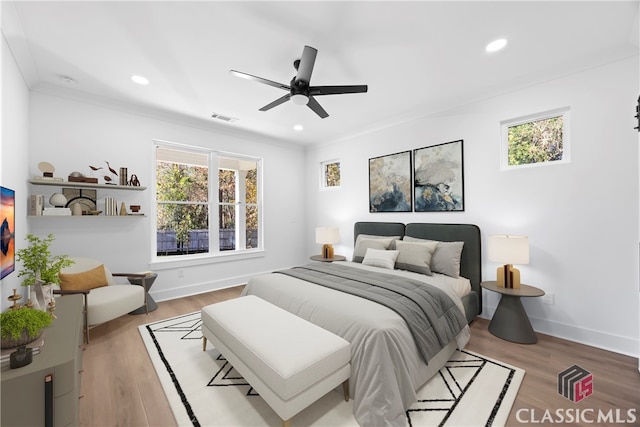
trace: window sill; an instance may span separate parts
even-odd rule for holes
[[[159,271],[164,270],[216,263],[229,262],[233,261],[264,257],[266,253],[263,249],[250,249],[241,251],[228,251],[211,254],[182,255],[163,257],[156,257],[149,263],[150,269]]]

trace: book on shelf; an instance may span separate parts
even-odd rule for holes
[[[110,197],[106,197],[105,200],[105,207],[104,211],[106,216],[113,216],[118,215],[117,202],[116,198]]]
[[[61,177],[53,177],[37,176],[33,176],[32,180],[35,181],[44,181],[48,182],[53,181],[59,181],[61,182],[65,180]]]
[[[45,207],[43,211],[42,215],[47,216],[71,216],[71,209],[69,208],[49,207]]]
[[[30,196],[30,212],[29,214],[33,216],[42,216],[44,207],[44,195],[33,194],[31,195]]]

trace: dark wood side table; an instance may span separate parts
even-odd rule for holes
[[[154,300],[149,293],[149,291],[157,277],[157,273],[153,273],[149,272],[143,277],[128,277],[128,280],[131,284],[136,285],[143,286],[145,291],[146,304],[143,306],[129,313],[130,314],[147,314],[152,311],[156,310],[158,308],[157,304]]]
[[[480,284],[485,289],[501,294],[501,299],[491,320],[488,329],[494,335],[508,341],[525,344],[533,344],[537,342],[537,338],[521,301],[521,297],[540,297],[544,295],[544,291],[533,286],[521,284],[521,288],[516,289],[500,287],[499,288],[496,281],[485,281]]]
[[[323,262],[343,261],[347,260],[345,256],[338,255],[335,255],[331,258],[325,258],[321,255],[314,255],[310,257],[311,260]]]

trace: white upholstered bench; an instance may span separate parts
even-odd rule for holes
[[[345,400],[349,401],[348,380],[350,373],[350,343],[340,337],[255,296],[249,295],[203,307],[202,314],[203,352],[209,339],[215,347],[264,399],[283,421],[283,426],[287,427],[292,417],[342,383]]]

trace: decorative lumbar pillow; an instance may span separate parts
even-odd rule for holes
[[[60,286],[62,290],[89,290],[100,287],[107,286],[108,284],[104,265],[100,265],[96,268],[79,273],[60,273],[59,277],[61,281]]]
[[[367,265],[389,269],[394,269],[395,264],[399,253],[397,250],[383,250],[368,248],[366,252],[365,256],[362,262],[363,265]]]
[[[460,277],[461,254],[464,246],[464,242],[448,242],[436,241],[437,245],[431,259],[431,268],[432,272],[440,273],[455,278]],[[405,236],[402,241],[411,242],[434,242],[434,240],[422,239],[406,236]]]
[[[368,248],[370,248],[382,250],[389,249],[395,239],[399,239],[399,236],[378,236],[361,234],[357,237],[354,251],[352,261],[360,263],[362,262]]]
[[[432,256],[439,242],[410,242],[398,241],[396,243],[396,247],[399,252],[395,267],[399,269],[411,271],[427,275],[432,275],[431,266]]]

